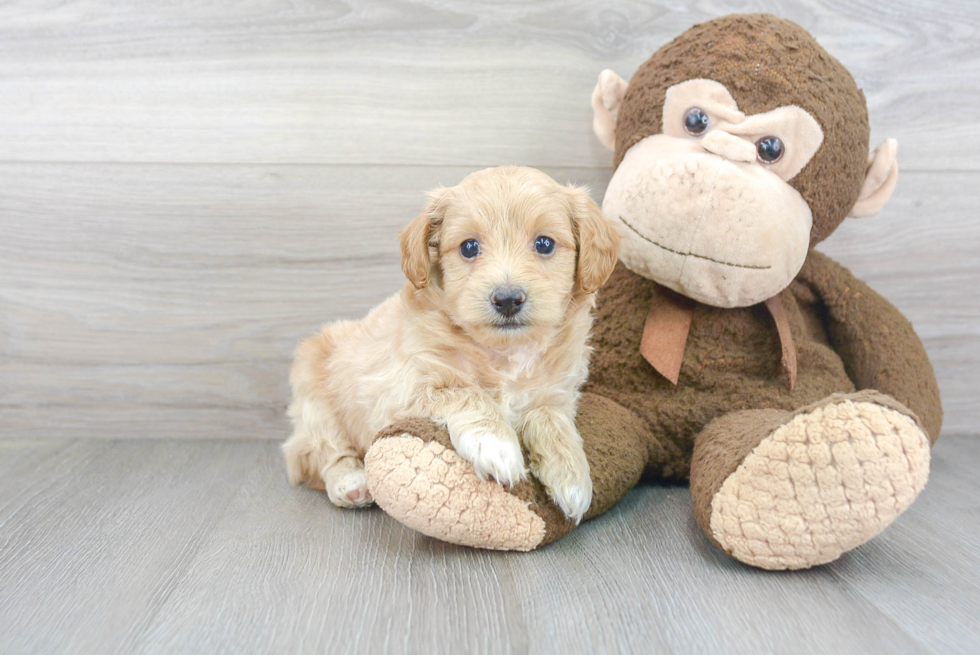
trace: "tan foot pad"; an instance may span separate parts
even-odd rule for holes
[[[376,503],[388,514],[406,526],[443,541],[467,546],[499,550],[531,550],[541,543],[546,533],[544,520],[529,508],[529,503],[518,498],[493,481],[483,481],[476,477],[472,465],[455,452],[434,441],[426,442],[409,434],[379,440],[369,450],[365,459],[368,484]]]
[[[830,562],[878,534],[912,503],[927,482],[930,458],[928,439],[915,422],[905,414],[875,403],[847,401],[823,406],[794,417],[761,442],[726,480],[712,501],[710,527],[714,537],[725,550],[744,563],[767,569],[799,569]]]

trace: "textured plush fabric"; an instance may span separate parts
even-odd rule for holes
[[[456,487],[446,486],[446,471],[413,466],[411,479],[395,479],[384,485],[375,482],[384,479],[414,456],[419,448],[402,440],[405,434],[415,435],[420,444],[434,442],[445,448],[452,448],[448,432],[428,420],[410,419],[385,428],[369,451],[365,462],[371,489],[377,503],[394,518],[425,533],[456,543],[501,548],[495,544],[505,539],[496,536],[482,544],[471,543],[468,532],[472,526],[459,526],[445,515],[432,522],[433,503],[420,502],[419,495],[429,485],[444,487],[452,496],[463,496],[463,501],[451,500],[452,505],[470,505],[474,488],[486,489],[470,483]],[[577,425],[583,439],[593,481],[593,500],[585,519],[593,518],[609,509],[637,484],[646,465],[648,452],[643,427],[629,411],[604,398],[584,393],[579,406]],[[526,508],[544,521],[544,536],[530,547],[548,543],[566,534],[575,527],[548,498],[545,488],[533,476],[505,491],[518,498]],[[477,529],[490,522],[510,528],[516,521],[509,516],[515,510],[512,504],[481,504]],[[449,495],[440,495],[437,501],[440,505],[450,503]],[[471,477],[482,485],[502,489],[495,483],[478,481],[471,472]]]
[[[385,438],[382,446],[370,449],[365,460],[369,486],[380,494],[379,505],[407,526],[428,535],[444,538],[458,544],[501,550],[530,550],[538,546],[546,536],[546,522],[519,496],[509,492],[493,481],[480,480],[474,473],[473,465],[436,439],[427,441],[408,433]],[[485,511],[492,506],[494,511]]]
[[[731,309],[696,304],[676,385],[655,370],[639,351],[644,328],[658,285],[620,264],[598,296],[591,368],[576,420],[592,470],[594,497],[587,519],[604,512],[636,484],[642,474],[668,480],[691,481],[696,517],[710,539],[738,560],[767,568],[798,568],[824,562],[876,535],[915,499],[928,473],[928,446],[941,432],[942,410],[933,368],[910,323],[890,304],[838,264],[811,249],[799,275],[778,295],[797,354],[797,378],[791,390],[782,361],[782,347],[774,318],[763,304]],[[792,103],[806,109],[822,126],[825,142],[792,183],[815,214],[811,245],[828,236],[853,206],[863,182],[868,156],[868,128],[864,99],[846,70],[797,25],[768,15],[729,16],[693,28],[655,54],[633,77],[618,112],[616,164],[631,144],[659,131],[665,88],[689,78],[708,78],[724,83],[744,113],[759,113]],[[545,523],[543,545],[574,528],[549,501],[541,485],[531,479],[507,491]],[[392,426],[387,435],[411,434],[449,447],[448,435],[426,421]],[[800,476],[802,497],[769,501],[785,491],[790,468]],[[393,485],[373,493],[382,507],[393,506],[402,490]],[[371,449],[405,449],[404,442],[381,438]],[[459,486],[461,502],[450,487],[446,502],[465,505],[469,484]],[[512,512],[512,502],[480,506],[488,514]],[[452,541],[460,528],[446,526],[429,534]],[[792,462],[782,457],[794,442],[814,446],[798,452]],[[843,507],[846,498],[856,498],[856,509]]]
[[[713,543],[724,550],[710,529],[712,503],[724,483],[737,469],[749,454],[767,437],[792,418],[793,414],[789,411],[768,409],[735,411],[717,418],[707,425],[700,435],[693,456],[690,486],[696,520]]]
[[[638,351],[647,311],[658,285],[619,265],[599,298],[593,338],[594,351],[587,390],[613,400],[631,411],[647,427],[650,472],[665,478],[683,480],[688,477],[695,436],[712,420],[731,411],[746,409],[772,409],[795,410],[837,392],[855,390],[840,358],[831,348],[819,317],[812,316],[812,309],[798,301],[796,283],[780,295],[797,350],[798,373],[795,388],[791,393],[781,361],[782,350],[775,322],[763,304],[741,309],[722,309],[699,304],[695,309],[677,386],[656,372]]]
[[[719,119],[721,123],[712,123],[714,128],[700,139],[703,148],[733,161],[756,162],[757,152],[752,140],[752,135],[779,134],[785,143],[792,144],[792,148],[788,148],[778,162],[768,165],[767,169],[784,180],[790,180],[798,174],[819,148],[823,140],[822,129],[815,119],[798,106],[784,106],[772,111],[747,116],[737,108],[737,103],[723,84],[712,80],[696,79],[669,88],[666,93],[663,119],[664,134],[685,140],[689,138],[684,126],[684,117],[690,108],[696,107]],[[709,140],[714,136],[721,137],[722,142],[712,145]],[[739,139],[729,138],[732,136],[746,137]]]
[[[685,80],[704,78],[724,84],[744,114],[757,114],[792,104],[801,107],[817,120],[825,137],[819,151],[790,183],[801,194],[812,210],[811,246],[828,236],[846,216],[859,196],[867,164],[870,134],[865,98],[848,71],[797,24],[765,13],[727,16],[694,26],[657,51],[632,77],[617,116],[614,167],[618,165],[629,148],[647,136],[662,133],[662,113],[666,89]]]
[[[406,445],[392,443],[388,437],[400,437],[406,433],[414,435],[424,442],[435,442],[446,448],[452,449],[448,432],[430,421],[414,419],[392,425],[379,434],[379,442],[370,449],[365,463],[369,478],[379,478],[392,466],[392,459],[380,466],[383,457],[399,457],[385,455],[388,451],[404,452]],[[575,526],[573,522],[566,519],[559,508],[550,501],[542,485],[535,479],[530,477],[508,489],[508,493],[516,497],[532,512],[541,517],[545,524],[545,532],[539,543],[547,543],[571,531]],[[381,497],[375,496],[375,501],[390,514],[403,521],[414,522],[409,516],[425,509],[417,509],[403,499],[403,493],[396,484],[387,489],[379,490]],[[414,478],[405,484],[413,484],[419,491],[428,482],[437,481],[454,495],[466,495],[472,492],[469,484],[463,489],[445,486],[440,474],[424,473],[419,469],[414,476],[422,480],[418,483]],[[424,532],[466,545],[478,545],[461,542],[450,535],[436,533],[437,529],[443,528],[452,532],[460,529],[445,520],[441,520]],[[509,504],[505,507],[488,507],[484,514],[492,512],[505,515],[513,510]],[[495,520],[502,525],[507,524],[509,519],[505,516]],[[457,503],[446,495],[439,502]],[[622,496],[618,496],[609,500],[609,507]],[[470,465],[470,477],[477,478]],[[597,495],[594,489],[593,504]],[[497,483],[487,482],[491,486]]]
[[[932,444],[939,437],[943,416],[940,394],[933,367],[911,323],[892,305],[846,269],[819,252],[811,252],[794,285],[801,299],[811,296],[820,300],[812,309],[826,327],[830,343],[844,363],[846,371],[859,389],[874,389],[891,396],[910,409],[918,417]]]
[[[853,394],[838,394],[792,414],[773,430],[770,422],[780,421],[779,412],[763,410],[733,413],[710,423],[697,442],[691,483],[697,519],[712,541],[744,563],[769,569],[799,569],[830,562],[879,533],[910,505],[927,482],[930,457],[929,442],[914,416],[890,397],[867,391]],[[715,470],[716,463],[741,461],[733,472]],[[743,449],[756,441],[763,425],[765,436],[746,456]],[[713,449],[736,449],[737,453],[709,453]],[[714,489],[706,488],[709,478]],[[765,416],[750,416],[765,411]]]
[[[604,512],[636,484],[641,474],[681,481],[690,476],[695,442],[708,434],[713,435],[699,461],[704,468],[691,485],[700,524],[710,526],[710,502],[728,475],[735,471],[750,451],[795,411],[823,401],[833,394],[853,392],[857,387],[848,375],[848,367],[857,379],[878,380],[878,386],[903,402],[875,393],[873,402],[915,415],[932,442],[938,436],[942,414],[937,385],[925,352],[906,319],[896,309],[829,258],[812,252],[799,277],[781,296],[798,353],[798,379],[791,393],[781,363],[780,341],[774,321],[764,305],[741,309],[723,309],[697,305],[677,386],[656,372],[638,351],[647,312],[656,284],[619,265],[599,297],[590,380],[583,395],[577,420],[592,470],[594,500],[586,519]],[[509,490],[545,521],[545,534],[539,546],[564,535],[574,527],[547,498],[544,488],[532,478]],[[447,432],[427,421],[411,421],[394,425],[380,436],[411,434],[451,447]],[[870,348],[879,335],[894,335],[898,340],[878,350]],[[455,528],[428,533],[453,541]],[[846,343],[847,364],[830,344]],[[510,506],[487,506],[485,513],[510,512]],[[371,488],[378,503],[387,508],[384,492]],[[381,441],[371,451],[394,447]],[[393,517],[409,522],[406,515],[392,512]],[[724,416],[713,430],[705,427]]]

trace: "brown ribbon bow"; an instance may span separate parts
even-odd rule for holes
[[[693,315],[697,302],[659,285],[655,289],[653,301],[645,323],[640,348],[641,355],[656,369],[676,386],[678,379]],[[777,295],[764,302],[775,322],[782,348],[782,365],[788,371],[790,391],[794,389],[797,372],[797,353],[783,304]]]

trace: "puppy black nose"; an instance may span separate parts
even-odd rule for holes
[[[500,314],[508,318],[513,316],[520,312],[526,299],[526,295],[523,290],[517,287],[497,287],[490,297],[496,311]]]

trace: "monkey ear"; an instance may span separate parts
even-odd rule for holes
[[[432,262],[430,254],[430,245],[434,240],[444,218],[449,188],[438,188],[428,193],[429,200],[426,206],[418,216],[400,232],[401,266],[404,274],[417,290],[427,286],[430,280]]]
[[[607,69],[600,73],[597,84],[593,92],[591,101],[594,112],[593,129],[600,142],[610,150],[615,150],[615,131],[618,112],[626,91],[628,83],[611,70]]]
[[[897,153],[897,141],[893,139],[887,139],[870,155],[865,179],[860,192],[859,198],[850,212],[850,217],[866,217],[875,215],[883,208],[890,198],[896,186],[898,174]]]
[[[570,185],[565,187],[571,209],[571,217],[578,247],[577,268],[577,283],[579,288],[586,293],[593,293],[604,284],[612,273],[618,260],[620,244],[620,235],[612,223],[605,218],[600,208],[591,198],[587,190],[583,188]]]

